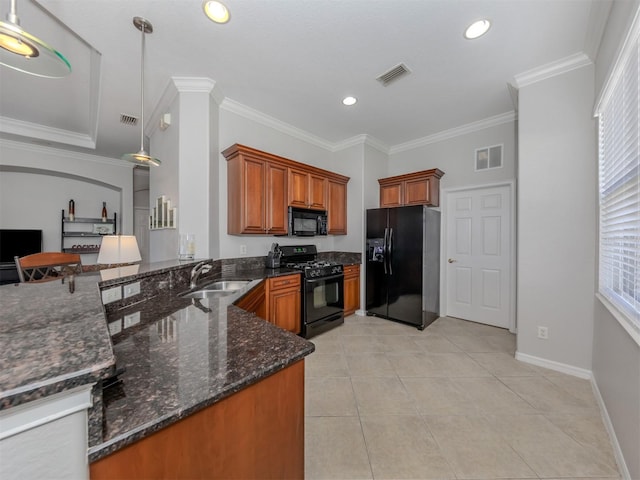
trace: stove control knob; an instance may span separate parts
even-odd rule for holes
[[[342,273],[342,267],[340,266],[334,266],[332,270],[332,274],[337,274]]]

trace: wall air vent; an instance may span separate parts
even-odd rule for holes
[[[125,114],[120,114],[120,123],[131,126],[136,126],[138,122],[138,118],[134,116]]]
[[[475,171],[488,170],[488,169],[501,168],[503,164],[503,145],[496,145],[480,148],[475,150]]]
[[[384,86],[390,85],[390,83],[411,72],[404,64],[399,64],[386,72],[378,76],[376,79],[378,81]]]

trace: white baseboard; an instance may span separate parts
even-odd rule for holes
[[[621,475],[623,480],[632,480],[623,455],[605,404],[593,375],[592,371],[526,354],[516,351],[515,358],[520,361],[581,378],[589,380],[601,413],[602,419],[611,441],[615,458]]]
[[[599,406],[603,422],[609,435],[613,450],[614,456],[623,480],[632,480],[628,469],[620,446],[616,436],[615,431],[604,402],[596,382],[592,376],[591,380],[591,384],[594,395]]]
[[[515,356],[516,359],[524,362],[570,375],[584,379],[591,380],[592,378],[592,371],[570,365],[554,361],[526,354],[516,351]]]

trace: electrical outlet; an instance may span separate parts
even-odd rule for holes
[[[543,339],[548,339],[548,327],[540,326],[538,326],[538,338]]]
[[[140,293],[140,282],[135,282],[123,286],[124,292],[124,298],[127,298],[136,295]]]
[[[240,245],[240,254],[242,255],[246,255],[247,253],[247,246],[245,245]]]
[[[140,312],[135,312],[135,313],[127,315],[125,315],[123,321],[124,327],[125,329],[140,323]]]
[[[119,286],[103,290],[101,294],[102,296],[102,303],[105,304],[111,303],[118,300],[122,299],[122,291],[120,286]]]

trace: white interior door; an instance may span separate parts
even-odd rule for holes
[[[498,186],[446,192],[446,233],[445,248],[447,288],[446,299],[446,315],[500,327],[513,329],[512,318],[513,293],[512,282],[512,246],[511,185]]]

